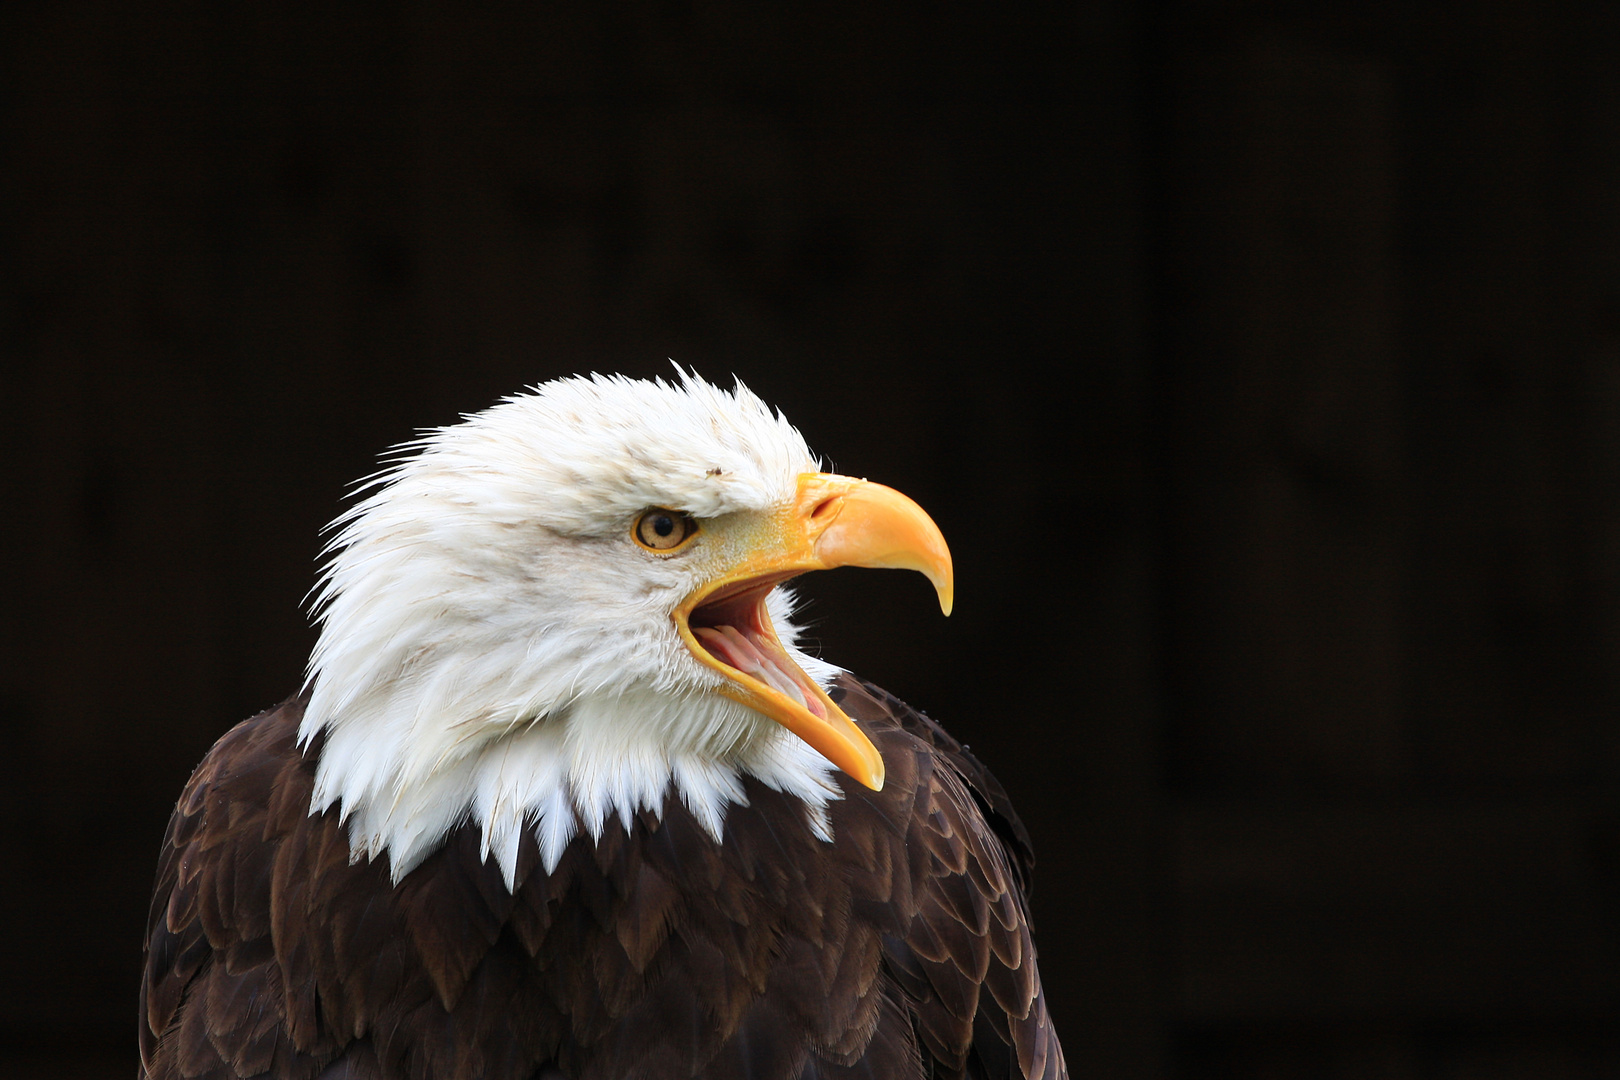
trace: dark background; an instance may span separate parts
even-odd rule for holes
[[[935,513],[957,556],[958,614],[941,621],[920,578],[849,571],[810,583],[825,653],[942,717],[998,770],[1028,819],[1041,857],[1035,901],[1045,980],[1075,1074],[1106,1078],[1563,1078],[1620,1076],[1620,10],[1599,0],[1400,4],[1221,0],[1057,5],[650,3],[628,5],[12,2],[0,7],[0,555],[5,613],[0,648],[0,1076],[129,1076],[144,910],[165,816],[192,766],[227,726],[295,690],[313,636],[301,611],[325,523],[384,447],[526,385],[576,370],[668,375],[671,357],[721,382],[735,373],[787,413],[838,469],[895,484]]]

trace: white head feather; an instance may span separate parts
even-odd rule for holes
[[[730,393],[683,373],[680,385],[598,376],[554,380],[406,445],[402,456],[369,483],[370,493],[338,519],[316,601],[321,634],[309,665],[310,698],[299,736],[304,745],[323,732],[311,813],[339,806],[356,859],[386,853],[396,882],[436,848],[454,825],[470,818],[512,888],[522,829],[533,829],[548,871],[581,826],[594,838],[616,817],[625,829],[641,807],[660,814],[667,795],[677,793],[718,842],[727,804],[744,802],[741,773],[800,797],[816,831],[830,840],[824,804],[839,795],[830,763],[772,721],[713,692],[724,680],[689,654],[670,616],[710,569],[705,560],[652,558],[629,536],[636,517],[649,507],[675,508],[709,519],[769,509],[793,498],[798,475],[818,469],[800,433],[739,383]],[[770,600],[775,627],[805,672],[825,681],[836,669],[792,649],[791,600],[779,588]]]

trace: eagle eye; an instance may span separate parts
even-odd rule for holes
[[[683,546],[699,531],[697,523],[692,516],[684,512],[662,508],[653,508],[642,513],[635,523],[631,535],[641,547],[658,554],[672,553]]]

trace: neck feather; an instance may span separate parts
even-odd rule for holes
[[[811,833],[830,842],[827,802],[841,797],[834,767],[808,746],[760,714],[709,692],[671,697],[648,690],[577,699],[564,713],[481,738],[451,759],[410,768],[408,756],[392,753],[367,724],[336,725],[327,730],[320,754],[311,814],[337,805],[348,828],[353,859],[387,856],[395,884],[442,844],[449,831],[464,821],[480,829],[484,857],[496,860],[509,889],[515,889],[518,852],[524,829],[533,830],[546,872],[554,870],[568,844],[581,832],[596,842],[607,828],[629,828],[642,809],[661,817],[668,798],[679,798],[718,844],[730,805],[747,806],[741,778],[746,775],[801,801]],[[824,678],[836,669],[803,656],[807,669]]]

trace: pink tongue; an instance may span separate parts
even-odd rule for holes
[[[723,625],[718,627],[702,626],[692,628],[694,634],[707,650],[726,664],[761,681],[804,707],[818,717],[825,717],[825,709],[817,698],[804,692],[793,675],[733,626]]]

